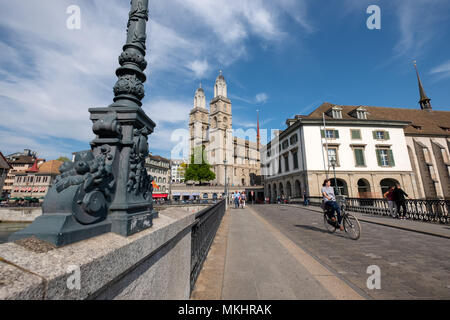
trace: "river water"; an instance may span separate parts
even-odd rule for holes
[[[19,231],[23,229],[29,225],[30,223],[25,222],[23,223],[0,223],[0,244],[8,242],[8,237],[15,232]]]

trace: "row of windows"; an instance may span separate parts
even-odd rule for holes
[[[325,130],[321,130],[321,134],[322,138],[331,139],[339,139],[339,130],[332,129],[329,129]],[[372,132],[374,141],[375,140],[390,140],[390,136],[388,131],[381,130],[377,130]],[[359,129],[352,129],[350,130],[351,134],[351,139],[354,140],[360,140],[362,139],[361,132]]]
[[[146,170],[150,173],[162,174],[166,174],[167,172],[167,170],[157,169],[149,168]]]
[[[390,148],[376,148],[376,154],[378,166],[383,167],[395,167],[395,162],[393,152]],[[292,156],[293,170],[299,169],[298,151],[295,150],[291,152],[279,157],[278,160],[278,174],[283,173],[282,165],[282,161],[284,161],[284,172],[290,172],[290,163],[289,159],[290,155]],[[354,162],[356,167],[366,167],[365,148],[363,147],[353,147],[354,158]],[[338,147],[333,146],[328,148],[328,160],[330,164],[334,164],[338,167],[340,166],[340,162],[338,152]],[[268,164],[268,168],[270,168],[270,164]]]
[[[383,167],[395,167],[395,162],[393,152],[390,148],[376,148],[376,154],[378,166]],[[365,147],[355,147],[353,149],[355,165],[357,167],[366,167],[365,152]],[[338,153],[338,148],[333,146],[328,148],[328,159],[330,164],[335,163],[336,166],[340,166],[339,158]]]
[[[33,176],[27,176],[23,177],[17,177],[16,183],[32,183],[35,181],[35,183],[47,183],[49,178],[50,177],[36,177],[36,179],[34,180],[35,177]]]

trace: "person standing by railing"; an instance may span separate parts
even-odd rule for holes
[[[393,191],[393,198],[396,205],[398,218],[405,221],[406,217],[405,216],[407,212],[406,207],[406,201],[405,197],[408,198],[410,197],[401,189],[401,187],[399,183],[397,183]],[[403,209],[402,211],[400,210]]]
[[[308,207],[309,201],[308,196],[306,190],[303,192],[303,198],[305,208],[307,205]]]
[[[388,206],[390,214],[394,219],[396,217],[394,205],[394,196],[393,192],[394,190],[394,186],[391,186],[388,191],[384,193],[384,198],[386,198],[388,202]]]

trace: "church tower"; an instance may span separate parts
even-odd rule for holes
[[[227,86],[226,81],[221,70],[220,73],[216,80],[214,88],[214,97],[210,103],[211,125],[211,129],[224,130],[232,129],[232,120],[231,101],[227,97]]]
[[[190,113],[189,127],[190,133],[190,153],[196,147],[206,146],[209,140],[209,112],[206,106],[206,102],[205,93],[200,83],[200,87],[196,90],[194,98],[194,106]]]
[[[224,160],[229,166],[235,162],[231,151],[233,143],[232,128],[232,106],[230,101],[227,96],[227,84],[222,72],[221,70],[216,80],[214,87],[214,97],[210,103],[210,135],[211,139],[210,144],[210,150],[211,160],[217,165],[215,169],[216,177],[216,182],[222,185],[225,184],[225,169]],[[231,178],[231,172],[227,172],[227,176]]]

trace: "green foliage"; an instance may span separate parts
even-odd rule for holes
[[[194,149],[192,154],[190,163],[187,167],[185,173],[185,181],[195,181],[200,183],[210,181],[215,179],[216,177],[215,173],[210,170],[211,166],[208,163],[206,157],[204,147],[199,147]]]
[[[62,156],[59,158],[55,160],[65,162],[70,161],[70,159],[66,157]]]

